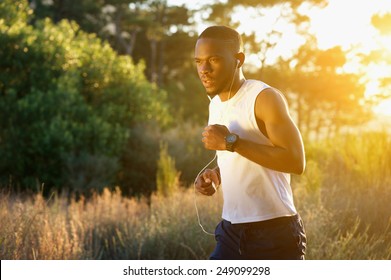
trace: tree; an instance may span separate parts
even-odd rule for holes
[[[133,129],[137,124],[155,121],[163,125],[169,121],[165,101],[165,94],[147,81],[143,73],[145,68],[142,63],[135,65],[129,56],[119,56],[107,43],[103,43],[95,35],[82,32],[76,23],[63,20],[54,25],[49,19],[36,21],[34,25],[29,24],[33,15],[26,2],[6,0],[0,3],[0,101],[0,177],[2,184],[8,182],[10,175],[17,186],[34,188],[37,184],[44,183],[48,187],[65,187],[82,191],[89,188],[99,188],[116,183],[117,174],[122,172],[123,154],[131,138]]]
[[[388,65],[390,68],[391,62],[391,51],[388,45],[379,43],[378,49],[374,50],[368,55],[363,57],[363,62],[365,65],[378,64]],[[372,18],[372,24],[378,31],[381,36],[386,37],[391,37],[391,28],[390,30],[391,22],[391,13],[387,13],[382,15],[374,15]],[[385,74],[384,76],[380,78],[380,86],[383,92],[377,95],[380,100],[391,97],[391,78],[389,74]]]
[[[144,61],[146,66],[144,72],[150,81],[167,90],[172,113],[182,120],[189,120],[197,122],[206,118],[203,108],[207,105],[207,99],[196,93],[204,91],[198,83],[192,56],[195,40],[193,23],[191,19],[192,12],[184,6],[169,6],[166,0],[111,0],[89,1],[65,1],[55,0],[51,1],[31,0],[30,5],[34,10],[37,18],[49,17],[56,22],[61,19],[68,19],[76,21],[82,30],[95,33],[103,40],[107,40],[118,53],[131,56],[135,62]]]
[[[85,0],[81,1],[77,0],[28,0],[30,8],[34,10],[36,17],[31,20],[43,19],[48,17],[52,19],[54,23],[60,22],[61,20],[66,19],[77,22],[81,29],[89,33],[97,33],[105,26],[106,22],[101,11],[101,7],[111,0]],[[121,0],[113,0],[115,3]]]
[[[359,125],[368,120],[371,116],[370,107],[366,106],[364,92],[365,94],[365,87],[360,81],[360,73],[346,73],[342,69],[346,62],[346,56],[339,46],[325,50],[321,50],[316,47],[316,42],[311,42],[300,47],[291,59],[280,59],[278,64],[273,68],[269,67],[265,72],[265,78],[272,85],[282,90],[289,100],[290,108],[294,113],[300,130],[305,137],[329,137],[339,132],[343,127]]]
[[[304,34],[308,33],[308,27],[309,17],[299,12],[298,8],[305,4],[313,5],[321,7],[327,5],[328,1],[326,0],[291,0],[287,1],[275,0],[260,1],[252,0],[230,0],[226,3],[218,2],[208,6],[212,9],[207,19],[215,24],[226,25],[234,27],[239,27],[241,22],[234,22],[232,15],[239,10],[247,12],[261,18],[273,8],[277,9],[279,12],[276,16],[273,23],[269,26],[269,30],[259,38],[254,27],[254,30],[247,30],[243,37],[244,44],[249,53],[253,53],[258,54],[261,64],[260,63],[261,70],[257,73],[262,76],[258,77],[258,78],[262,79],[263,69],[267,66],[266,62],[269,52],[275,48],[281,38],[283,31],[278,29],[277,24],[282,21],[288,24],[293,24],[299,33]]]
[[[385,13],[387,14],[379,15],[375,15],[373,16],[371,21],[373,26],[377,28],[381,34],[381,35],[385,36],[387,35],[391,35],[391,28],[390,30],[391,22],[391,13]]]
[[[164,57],[166,41],[170,38],[172,28],[182,31],[182,27],[190,25],[189,20],[190,13],[185,6],[168,6],[166,0],[103,0],[95,1],[89,0],[85,1],[67,0],[69,1],[59,0],[48,1],[40,0],[30,0],[32,6],[36,13],[38,18],[50,17],[55,22],[65,19],[73,20],[77,22],[82,30],[92,33],[96,33],[100,38],[108,40],[113,47],[118,53],[130,55],[137,61],[142,58],[147,64],[146,73],[150,80],[162,87],[164,78],[163,68],[169,68],[170,61],[165,61]],[[146,48],[145,40],[150,47]],[[176,51],[181,51],[178,47]]]

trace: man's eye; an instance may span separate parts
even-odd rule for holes
[[[212,58],[208,61],[210,61],[210,63],[216,63],[220,60],[217,58]]]

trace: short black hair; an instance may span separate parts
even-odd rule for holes
[[[225,26],[211,26],[207,28],[198,36],[198,39],[205,38],[220,40],[225,42],[230,45],[231,50],[235,53],[241,52],[243,49],[243,44],[241,36],[237,31],[229,27]]]

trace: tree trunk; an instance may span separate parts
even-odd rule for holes
[[[134,48],[136,43],[136,39],[138,31],[138,30],[135,29],[131,34],[131,39],[129,44],[126,45],[128,46],[126,50],[126,51],[129,56],[132,56]]]
[[[163,40],[162,39],[159,43],[159,63],[158,76],[157,80],[159,88],[160,87],[163,85],[163,77],[164,59],[164,53],[165,41]]]
[[[63,15],[62,16],[63,12],[64,5],[63,4],[63,0],[60,0],[56,3],[58,3],[57,7],[59,8],[55,9],[54,21],[55,23],[59,22],[62,19]]]
[[[156,83],[157,81],[156,64],[157,46],[157,40],[152,38],[153,39],[150,39],[151,54],[150,69],[150,80],[152,83]]]

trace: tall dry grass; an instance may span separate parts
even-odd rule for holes
[[[294,189],[296,196],[296,203],[306,223],[309,243],[308,258],[313,259],[389,259],[391,255],[391,138],[385,133],[365,133],[356,135],[345,135],[333,140],[323,141],[319,143],[313,143],[307,147],[307,169],[305,174],[295,180]]]
[[[122,197],[119,188],[112,192],[107,189],[100,195],[96,194],[89,199],[69,199],[56,195],[46,201],[40,194],[27,198],[9,195],[3,192],[0,197],[0,259],[206,259],[215,246],[213,237],[203,234],[198,225],[194,207],[193,190],[180,188],[169,197],[154,195],[148,200]],[[308,239],[307,259],[389,259],[391,255],[391,139],[386,133],[372,134],[357,136],[344,136],[332,141],[324,141],[307,145],[307,168],[305,174],[292,178],[296,204],[305,223]],[[222,203],[220,193],[213,197],[196,197],[203,224],[211,232],[219,219]]]
[[[100,196],[96,194],[88,200],[83,199],[67,201],[65,197],[54,197],[49,201],[45,201],[42,196],[38,194],[26,200],[2,194],[0,201],[0,259],[190,259],[206,258],[213,245],[211,238],[203,234],[196,223],[196,216],[194,210],[193,193],[191,189],[181,189],[169,197],[153,195],[149,201],[123,198],[118,188],[112,193],[106,188]],[[218,218],[218,206],[208,205],[204,198],[198,197],[199,206],[207,210],[202,212],[208,216],[211,212],[215,213],[215,223]],[[206,217],[207,224],[210,217]],[[214,223],[209,221],[210,226]]]

